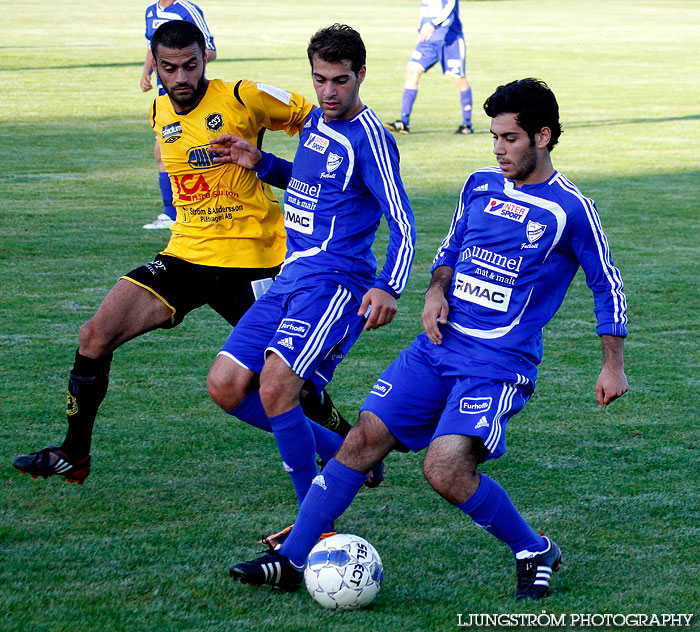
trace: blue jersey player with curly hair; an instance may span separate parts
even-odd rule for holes
[[[535,600],[547,595],[551,577],[561,564],[561,552],[555,541],[535,532],[512,503],[504,488],[477,469],[481,463],[504,454],[506,423],[524,407],[533,392],[542,355],[542,330],[558,309],[579,266],[594,297],[597,328],[603,346],[603,364],[596,386],[596,401],[602,408],[628,391],[623,359],[623,340],[627,333],[626,302],[619,270],[615,267],[595,204],[552,165],[550,154],[561,132],[557,102],[551,90],[540,80],[525,79],[500,86],[486,103],[498,166],[480,169],[471,174],[463,187],[450,228],[436,255],[422,315],[424,331],[381,375],[361,408],[360,417],[335,456],[313,481],[291,532],[281,547],[257,559],[232,566],[231,574],[245,583],[274,585],[288,591],[300,586],[303,565],[323,526],[339,517],[352,501],[371,467],[394,449],[426,450],[423,466],[425,477],[437,493],[510,548],[516,561],[516,599]]]

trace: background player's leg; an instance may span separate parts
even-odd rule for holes
[[[472,91],[470,85],[465,77],[459,77],[450,75],[450,78],[459,92],[460,104],[461,108],[462,122],[456,133],[472,133]]]
[[[400,118],[393,122],[384,124],[389,131],[406,134],[410,133],[410,119],[414,103],[417,97],[419,80],[425,69],[418,63],[410,60],[407,65],[404,84],[404,90],[402,95],[401,110]]]
[[[143,228],[148,229],[160,229],[169,228],[174,222],[176,218],[176,210],[173,204],[173,198],[171,184],[169,176],[162,161],[160,147],[156,139],[154,150],[154,156],[158,168],[159,180],[159,186],[163,202],[163,212],[158,216],[154,222],[144,225]]]
[[[419,81],[424,71],[421,65],[414,62],[408,62],[405,76],[404,91],[402,97],[401,112],[400,119],[408,129],[410,122],[410,118],[415,101],[417,97]]]

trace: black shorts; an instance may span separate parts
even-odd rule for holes
[[[172,311],[170,323],[162,325],[163,328],[170,328],[180,324],[186,315],[193,310],[207,304],[234,326],[257,298],[263,294],[279,271],[279,266],[271,268],[232,268],[198,265],[167,255],[159,254],[154,260],[133,270],[122,277],[148,290],[165,303]]]

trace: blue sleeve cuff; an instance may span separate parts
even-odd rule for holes
[[[291,177],[292,163],[267,152],[261,151],[262,155],[262,159],[254,169],[259,179],[268,184],[282,189],[286,189]]]
[[[393,290],[382,278],[378,278],[375,282],[373,287],[385,291],[391,295],[396,299],[400,299],[400,295]]]
[[[611,324],[602,324],[598,325],[596,329],[596,333],[600,336],[604,335],[608,335],[620,337],[627,337],[627,329],[625,325],[619,324],[609,323]]]

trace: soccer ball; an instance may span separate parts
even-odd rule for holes
[[[304,571],[305,584],[312,597],[321,605],[330,609],[356,609],[369,605],[378,594],[383,578],[383,567],[381,559],[375,548],[368,542],[359,536],[350,534],[337,534],[320,541],[309,554]]]

